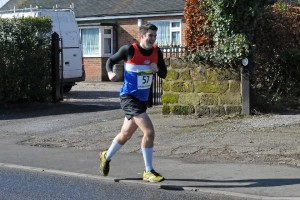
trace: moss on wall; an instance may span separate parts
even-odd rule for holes
[[[195,110],[193,106],[185,105],[173,105],[175,106],[171,106],[170,112],[173,114],[182,115],[187,115],[194,114],[195,112]]]
[[[173,103],[171,104],[175,103],[178,103],[179,95],[177,94],[168,93],[164,93],[162,96],[162,102],[165,103]]]
[[[177,80],[179,76],[179,73],[177,71],[173,70],[168,70],[168,74],[167,75],[166,80]]]
[[[179,74],[179,78],[184,81],[190,81],[191,80],[190,71],[191,70],[185,70],[181,71],[181,73]]]
[[[219,105],[219,96],[218,94],[202,93],[200,95],[199,93],[200,105]]]
[[[195,92],[199,93],[203,92],[204,93],[224,93],[228,90],[229,86],[229,83],[227,82],[222,82],[224,83],[218,82],[209,82],[211,83],[196,81],[194,82],[195,88]]]
[[[163,114],[195,115],[198,116],[210,116],[234,114],[240,114],[242,109],[242,104],[240,80],[240,72],[234,69],[219,67],[211,67],[207,65],[191,63],[180,59],[169,59],[168,74],[166,79],[163,83],[163,94],[162,98],[163,106]]]
[[[230,80],[229,83],[229,88],[228,92],[237,93],[239,93],[241,89],[241,83],[238,81],[234,81]]]
[[[178,103],[184,105],[199,105],[200,103],[200,98],[198,94],[196,93],[180,93],[179,95],[179,99]]]
[[[178,81],[176,82],[172,82],[170,86],[170,90],[173,92],[193,92],[193,87],[194,89],[192,82],[190,81],[185,81],[187,82],[182,81]]]
[[[169,114],[170,114],[170,106],[169,106],[165,104],[163,104],[162,109],[162,114],[166,114],[164,115]]]

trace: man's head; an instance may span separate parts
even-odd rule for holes
[[[140,33],[145,35],[149,29],[150,30],[156,31],[159,29],[153,24],[146,24],[142,25],[139,29],[140,31]]]
[[[156,38],[156,33],[158,29],[155,25],[151,24],[145,24],[140,27],[141,40],[140,43],[141,47],[145,49],[151,49],[153,46],[155,42]]]

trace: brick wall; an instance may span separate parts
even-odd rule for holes
[[[118,44],[117,48],[119,49],[122,46],[127,44],[131,44],[134,42],[140,41],[139,40],[139,28],[137,25],[137,23],[138,19],[123,19],[118,21],[117,32],[117,36]]]
[[[84,63],[86,76],[86,80],[89,81],[108,81],[108,79],[105,68],[105,65],[108,58],[91,57],[88,57],[84,58]]]

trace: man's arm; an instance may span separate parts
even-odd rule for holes
[[[107,60],[106,65],[106,70],[108,74],[109,79],[112,81],[116,81],[118,79],[118,75],[117,74],[113,72],[113,66],[123,60],[125,60],[127,59],[129,46],[125,45],[119,49],[117,53],[116,53]]]
[[[112,72],[113,70],[113,66],[123,60],[126,60],[127,58],[129,46],[127,45],[125,45],[121,47],[118,51],[118,52],[113,55],[107,60],[106,64],[106,68],[107,72]]]
[[[163,55],[160,49],[158,49],[158,63],[157,65],[159,69],[157,73],[159,77],[164,79],[167,75],[167,68],[163,58]]]

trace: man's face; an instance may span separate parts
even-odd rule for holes
[[[153,46],[156,40],[156,35],[157,37],[156,31],[152,30],[148,30],[146,34],[144,36],[142,33],[141,41],[140,43],[143,48],[146,49],[151,49]]]

